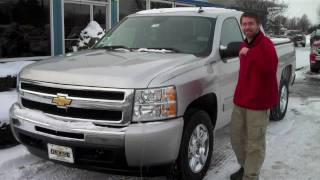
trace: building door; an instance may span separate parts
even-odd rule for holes
[[[91,1],[81,0],[65,0],[64,3],[64,48],[65,52],[72,52],[73,48],[72,47],[78,44],[81,31],[87,26],[90,21],[95,21],[99,24],[102,29],[107,30],[111,27],[110,21],[111,19],[110,0]]]

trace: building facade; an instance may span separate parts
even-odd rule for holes
[[[103,29],[108,30],[120,20],[131,13],[146,9],[163,8],[198,6],[211,6],[222,7],[221,5],[208,2],[208,0],[0,0],[0,61],[15,60],[42,59],[48,57],[57,55],[72,51],[72,47],[78,42],[80,33],[87,25],[91,21],[96,21]]]

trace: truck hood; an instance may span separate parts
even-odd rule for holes
[[[196,56],[188,54],[166,53],[136,52],[108,51],[104,50],[91,50],[81,52],[68,54],[61,56],[55,57],[29,65],[22,70],[19,77],[22,79],[47,82],[63,84],[86,86],[101,87],[126,88],[146,88],[153,78],[169,70],[198,59]]]

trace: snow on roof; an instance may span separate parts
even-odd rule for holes
[[[177,8],[169,8],[153,9],[140,11],[135,14],[158,14],[165,13],[182,12],[198,12],[198,11],[200,7],[179,7]],[[214,7],[201,7],[204,11],[204,12],[217,13],[224,13],[237,12],[241,12],[233,9],[220,8]]]

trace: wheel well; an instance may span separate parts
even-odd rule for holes
[[[200,97],[189,104],[187,108],[184,117],[188,116],[190,112],[190,110],[195,109],[200,109],[205,111],[206,112],[207,112],[211,119],[213,127],[215,128],[217,117],[217,107],[218,109],[217,102],[217,97],[215,93],[211,93]],[[187,119],[186,117],[185,119]],[[191,112],[192,114],[192,111]]]
[[[282,79],[289,83],[291,79],[292,73],[292,65],[289,65],[287,66],[283,69],[281,79]]]

